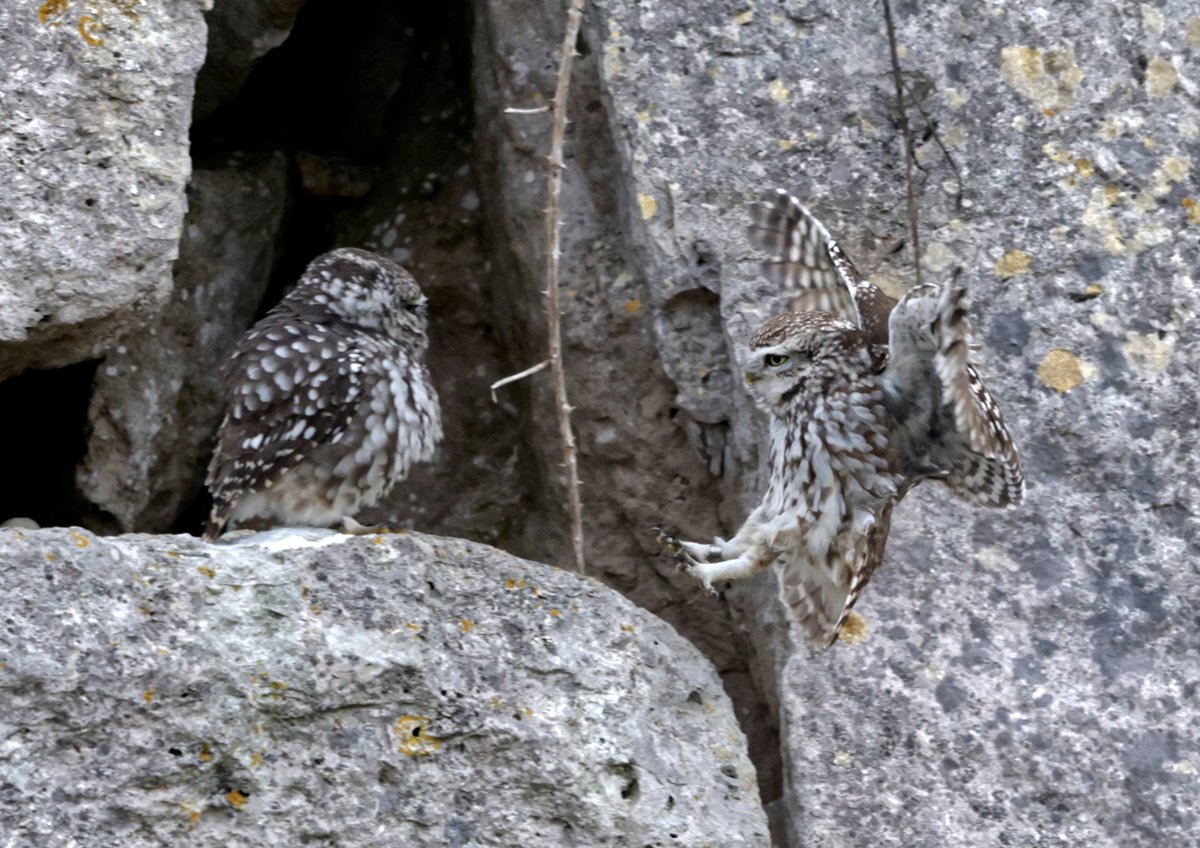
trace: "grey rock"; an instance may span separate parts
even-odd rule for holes
[[[649,527],[659,524],[678,528],[685,537],[700,537],[739,517],[739,476],[713,473],[742,460],[721,414],[733,404],[719,307],[721,274],[714,272],[712,242],[662,198],[660,219],[673,221],[670,257],[651,256],[630,172],[631,163],[611,124],[634,116],[615,110],[599,79],[601,54],[590,35],[573,75],[562,196],[561,300],[568,389],[579,452],[588,570],[679,629],[718,666],[745,730],[767,800],[780,796],[779,745],[762,695],[755,689],[750,640],[730,623],[729,609],[697,599],[694,585],[660,555]],[[488,286],[498,317],[497,330],[515,373],[545,358],[544,244],[549,114],[507,114],[505,109],[544,106],[553,93],[564,17],[563,4],[496,2],[477,3],[473,71],[477,144],[475,156],[483,212],[491,243]],[[512,546],[526,556],[558,563],[571,562],[561,450],[550,381],[545,371],[499,392],[522,413],[516,441],[527,505]],[[586,23],[606,20],[606,8],[592,7]],[[703,396],[701,405],[682,402]]]
[[[711,666],[666,624],[591,580],[461,541],[413,534],[350,538],[323,531],[274,531],[211,547],[185,536],[99,538],[77,529],[0,532],[0,621],[0,698],[7,707],[0,719],[0,831],[13,846],[64,844],[123,846],[224,844],[382,846],[765,846],[766,825],[742,736]]]
[[[194,78],[204,56],[203,0],[167,4],[107,3],[94,10],[77,4],[5,4],[0,10],[0,113],[0,184],[5,186],[0,213],[0,380],[29,367],[56,367],[99,355],[122,335],[147,323],[164,303],[171,288],[170,263],[175,258],[185,206],[184,189],[189,176],[188,133]]]
[[[201,121],[237,94],[260,58],[285,41],[290,33],[296,17],[304,4],[304,0],[216,0],[205,16],[208,32],[206,57],[196,81],[196,94],[192,120]]]
[[[271,274],[274,242],[286,202],[286,159],[280,154],[235,157],[224,163],[196,168],[188,192],[189,208],[170,300],[150,325],[122,339],[97,370],[89,412],[90,433],[88,452],[76,474],[79,491],[97,511],[94,529],[167,532],[200,488],[214,433],[225,410],[219,372],[241,336],[253,322]]]
[[[1198,310],[1195,170],[1200,150],[1195,10],[1183,2],[1088,7],[1046,2],[1009,9],[947,3],[896,7],[907,85],[932,124],[910,108],[918,143],[923,266],[937,280],[961,265],[973,289],[985,372],[1023,449],[1030,483],[1028,504],[1012,513],[974,510],[927,485],[898,508],[887,563],[859,604],[869,628],[866,642],[817,655],[790,642],[775,605],[771,574],[716,601],[667,580],[668,561],[654,559],[645,527],[661,523],[694,537],[735,529],[761,490],[762,419],[735,385],[749,332],[784,304],[763,280],[744,236],[747,203],[777,185],[807,199],[865,273],[895,293],[915,283],[904,209],[906,183],[880,7],[817,2],[746,6],[600,0],[590,6],[574,89],[564,213],[567,349],[594,561],[610,582],[672,619],[725,671],[727,682],[754,680],[781,727],[784,777],[763,800],[782,799],[788,822],[774,836],[793,845],[1036,844],[1173,844],[1194,838],[1200,710],[1194,705],[1200,638],[1185,611],[1200,602],[1197,392],[1200,342],[1190,329]],[[499,116],[501,107],[538,105],[550,94],[561,7],[483,3],[478,38],[477,109],[488,117],[491,223],[513,253],[501,262],[520,322],[537,334],[537,280],[540,217],[547,116]],[[539,512],[562,524],[556,441],[548,413],[533,426],[547,497]],[[532,409],[550,410],[546,389],[533,383]],[[632,320],[617,307],[635,297],[642,311]]]

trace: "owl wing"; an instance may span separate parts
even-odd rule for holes
[[[848,520],[826,556],[818,561],[805,557],[781,558],[778,571],[781,598],[791,618],[807,637],[822,647],[829,647],[836,641],[861,593],[878,567],[882,564],[890,525],[893,501],[886,501],[865,532],[856,532]]]
[[[909,291],[893,310],[889,322],[889,362],[883,379],[893,397],[900,399],[892,411],[898,418],[910,412],[933,406],[927,439],[931,464],[942,472],[940,477],[958,496],[980,505],[1003,506],[1020,503],[1025,491],[1019,453],[1005,425],[999,406],[970,359],[967,289],[952,282],[942,286],[925,285]]]
[[[204,538],[211,539],[219,535],[237,501],[247,492],[271,488],[283,474],[307,458],[316,446],[339,441],[353,418],[362,389],[361,375],[368,365],[361,341],[352,347],[332,324],[299,323],[293,315],[288,321],[262,321],[243,340],[222,373],[230,405],[220,429],[220,439],[208,469],[206,484],[213,493],[214,504]]]
[[[946,483],[955,493],[973,502],[990,506],[1018,505],[1024,498],[1024,480],[1018,451],[1005,424],[997,401],[970,360],[967,288],[946,285],[940,293],[937,324],[938,346],[933,358],[935,370],[942,387],[942,402],[952,410],[955,430],[965,443],[965,449],[954,454]]]
[[[794,197],[782,190],[777,189],[765,195],[761,201],[751,204],[751,224],[747,231],[751,243],[770,254],[772,258],[763,263],[763,272],[767,279],[787,291],[796,293],[792,306],[794,311],[813,310],[830,312],[861,327],[854,292],[862,277],[819,220]]]

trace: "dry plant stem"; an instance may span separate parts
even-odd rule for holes
[[[570,420],[570,415],[561,350],[561,318],[559,306],[559,268],[560,250],[558,217],[563,165],[562,149],[566,123],[571,71],[584,8],[584,0],[572,0],[568,9],[553,106],[552,129],[549,160],[548,202],[546,212],[546,289],[549,347],[548,357],[554,384],[555,402],[567,477],[568,500],[575,570],[582,574],[585,570],[582,515],[576,446]]]
[[[535,365],[520,372],[501,379],[491,384],[490,389],[492,401],[498,404],[498,400],[495,392],[497,388],[522,379],[544,369],[550,365],[549,360],[543,360]]]
[[[914,192],[913,170],[914,154],[911,130],[908,123],[893,19],[889,0],[882,0],[884,10],[899,117],[904,141],[907,188],[907,205],[916,273],[916,283],[919,287],[922,282],[917,204]]]

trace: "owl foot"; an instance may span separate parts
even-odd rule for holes
[[[713,587],[710,582],[701,572],[703,563],[696,559],[688,548],[689,544],[668,533],[661,528],[651,528],[657,533],[657,541],[667,548],[676,562],[676,569],[684,572],[699,581],[710,594],[717,595],[718,593]]]

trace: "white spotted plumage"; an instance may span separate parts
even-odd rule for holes
[[[414,462],[430,459],[441,436],[440,408],[423,358],[427,347],[425,298],[410,274],[389,260],[365,251],[345,247],[315,258],[293,290],[244,336],[223,374],[229,404],[206,480],[215,500],[204,537],[214,539],[231,523],[333,525],[380,501]]]
[[[955,494],[982,505],[1005,506],[1019,504],[1025,490],[1020,460],[998,406],[970,360],[967,289],[954,283],[916,288],[898,302],[861,277],[825,229],[800,203],[782,191],[752,207],[751,241],[775,255],[763,266],[769,278],[796,292],[800,310],[770,319],[753,338],[745,376],[761,406],[771,414],[771,477],[765,497],[733,538],[709,545],[682,541],[661,533],[686,569],[711,589],[712,581],[747,576],[774,565],[788,614],[806,635],[825,646],[836,640],[859,594],[882,562],[893,509],[910,487],[926,479],[943,480]]]

